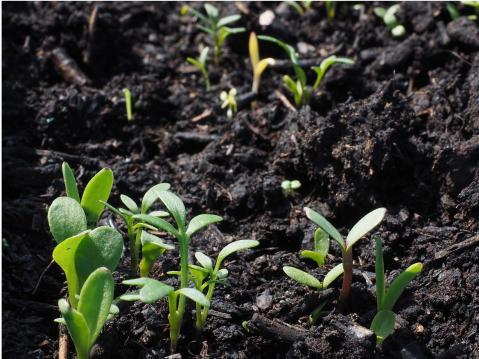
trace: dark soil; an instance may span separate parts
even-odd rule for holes
[[[293,113],[274,92],[282,91],[281,76],[287,69],[267,69],[261,85],[262,91],[253,109],[247,105],[230,121],[218,107],[219,92],[235,86],[242,95],[250,90],[251,80],[246,33],[229,38],[219,68],[212,70],[213,89],[207,94],[201,77],[185,61],[186,56],[197,56],[201,45],[210,40],[196,28],[191,17],[179,17],[180,3],[99,3],[94,32],[89,33],[88,24],[94,3],[2,3],[3,10],[3,126],[3,198],[2,337],[4,358],[55,358],[58,354],[57,300],[65,294],[64,275],[53,264],[39,283],[40,274],[49,265],[54,245],[46,222],[46,207],[63,192],[60,163],[67,159],[83,186],[97,170],[107,165],[115,172],[114,204],[122,192],[138,199],[152,185],[165,180],[182,196],[192,216],[205,211],[224,215],[224,222],[197,236],[191,246],[213,256],[232,239],[252,238],[261,241],[261,247],[236,256],[227,262],[231,285],[217,290],[205,332],[200,336],[193,331],[193,320],[185,320],[180,347],[183,358],[479,358],[479,240],[479,38],[477,25],[463,18],[452,23],[444,3],[403,3],[398,16],[408,33],[403,39],[395,39],[372,12],[373,4],[367,4],[362,14],[349,3],[339,3],[335,22],[328,24],[323,4],[315,3],[311,12],[300,17],[281,3],[218,3],[224,14],[242,13],[241,24],[251,31],[273,35],[307,50],[301,58],[319,60],[333,53],[354,58],[354,67],[332,67],[321,87],[321,95],[309,106]],[[314,225],[304,217],[303,206],[315,208],[345,232],[366,212],[383,205],[389,211],[378,231],[384,241],[385,263],[389,279],[417,260],[426,264],[423,273],[410,285],[396,306],[399,327],[378,351],[371,342],[351,340],[333,324],[342,318],[369,327],[375,305],[374,286],[357,274],[347,319],[335,313],[311,329],[306,318],[319,301],[318,294],[289,280],[280,269],[287,264],[315,268],[299,256],[300,249],[310,248]],[[153,305],[135,304],[121,308],[123,312],[107,325],[94,352],[96,358],[163,358],[169,349],[166,304]],[[253,330],[248,333],[240,325],[255,313],[307,329],[306,339],[289,342]],[[363,239],[354,250],[356,269],[374,273],[374,243]],[[71,56],[85,76],[67,76],[54,63],[61,55]],[[174,251],[156,264],[153,277],[162,278],[179,263]],[[285,198],[279,185],[283,179],[300,179],[303,185],[298,194]],[[126,122],[122,92],[125,86],[133,92],[135,120]],[[258,23],[259,15],[269,8],[277,13],[273,24],[263,29]],[[261,42],[262,56],[284,56],[273,47]],[[127,275],[128,255],[118,270],[118,282]],[[339,251],[333,244],[330,264],[338,263]],[[459,6],[461,13],[468,14],[466,7]],[[315,269],[318,278],[325,271]],[[113,217],[106,212],[103,221]]]

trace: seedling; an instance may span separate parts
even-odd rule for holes
[[[114,293],[114,282],[111,272],[106,268],[98,268],[89,275],[82,288],[79,298],[78,307],[71,307],[65,299],[60,299],[58,304],[62,317],[55,321],[66,325],[75,346],[78,359],[89,359],[91,350],[105,323],[112,314],[118,311],[118,308],[112,304]]]
[[[186,210],[183,201],[176,195],[170,191],[154,190],[157,196],[164,205],[176,223],[176,227],[171,224],[163,218],[154,216],[150,214],[135,214],[133,218],[142,222],[163,230],[178,240],[180,252],[180,289],[176,291],[165,291],[164,295],[168,295],[169,309],[170,337],[172,350],[175,350],[179,336],[183,317],[185,309],[186,296],[205,307],[209,306],[209,302],[203,294],[197,290],[192,288],[188,288],[189,273],[189,263],[188,256],[191,237],[197,232],[207,226],[221,221],[222,219],[219,215],[201,214],[192,218],[188,225],[186,222]]]
[[[201,252],[196,252],[195,255],[196,260],[200,263],[200,266],[190,265],[189,267],[193,282],[195,283],[195,288],[202,293],[207,290],[206,298],[210,302],[214,293],[215,284],[224,282],[227,278],[228,274],[228,270],[224,268],[221,268],[222,262],[230,255],[236,252],[258,246],[259,242],[255,240],[238,240],[227,245],[221,250],[215,263],[208,256]],[[196,327],[201,330],[205,325],[208,314],[209,306],[203,306],[197,302],[196,305]]]
[[[385,338],[391,334],[394,329],[396,315],[393,311],[393,307],[407,286],[422,270],[422,263],[415,263],[410,266],[397,277],[393,281],[387,288],[385,282],[384,263],[383,256],[382,243],[380,238],[375,236],[376,248],[376,261],[375,265],[376,281],[377,313],[374,318],[371,325],[371,330],[376,334],[377,340],[379,346]]]
[[[133,119],[132,104],[132,98],[130,90],[128,88],[124,88],[123,90],[125,101],[126,111],[127,119],[130,123]]]
[[[298,180],[288,181],[290,180],[286,180],[281,183],[281,186],[283,190],[286,195],[290,195],[300,188],[301,186],[301,182]]]
[[[300,16],[304,15],[305,12],[310,11],[312,2],[311,0],[306,0],[308,1],[285,1],[286,3],[287,4],[297,12]]]
[[[472,21],[475,21],[479,19],[479,1],[460,1],[463,5],[470,6],[474,8],[475,12],[476,13],[472,15],[468,15],[467,18]],[[448,3],[447,4],[447,9],[450,15],[452,20],[456,20],[457,19],[461,16],[459,11],[455,4],[451,2],[450,2]]]
[[[233,34],[244,32],[246,28],[240,27],[232,28],[227,26],[241,19],[241,15],[237,14],[221,17],[217,8],[210,4],[205,4],[204,8],[206,12],[206,16],[200,12],[185,4],[181,9],[181,14],[185,15],[190,12],[195,17],[199,23],[197,26],[200,30],[211,35],[213,44],[214,62],[217,67],[220,61],[220,56],[222,48],[227,37]]]
[[[187,59],[188,62],[193,65],[197,67],[202,74],[204,78],[206,89],[208,91],[209,91],[211,86],[209,76],[206,65],[206,62],[209,50],[209,47],[205,47],[202,51],[198,59],[196,59],[189,57]]]
[[[329,24],[330,23],[333,21],[335,16],[337,3],[336,1],[326,0],[325,3],[326,11]]]
[[[123,194],[119,197],[126,208],[116,208],[104,201],[105,206],[124,220],[127,227],[127,234],[129,243],[130,255],[131,259],[130,264],[130,269],[133,276],[137,273],[140,251],[142,249],[142,258],[144,258],[140,267],[141,276],[148,276],[150,270],[154,262],[165,250],[170,249],[171,246],[164,244],[160,238],[153,240],[151,236],[142,235],[144,229],[154,229],[156,228],[144,223],[138,221],[133,217],[138,214],[149,214],[153,216],[164,217],[169,216],[168,212],[162,211],[153,211],[149,213],[150,208],[157,199],[156,191],[162,191],[170,189],[170,184],[166,183],[161,183],[154,186],[147,191],[143,197],[140,208],[133,199]],[[144,242],[148,242],[147,247],[143,247]]]
[[[292,63],[294,71],[296,75],[296,81],[294,80],[288,75],[283,75],[283,84],[293,95],[296,106],[300,107],[304,105],[308,105],[312,96],[316,93],[323,78],[326,72],[332,65],[341,63],[351,65],[355,63],[350,59],[338,57],[334,55],[323,60],[319,66],[314,66],[310,68],[316,73],[316,79],[312,88],[307,85],[307,80],[305,71],[300,67],[298,54],[292,46],[270,36],[261,35],[257,37],[261,40],[272,42],[281,47],[288,55]]]
[[[228,93],[226,91],[222,91],[220,95],[220,99],[222,102],[221,108],[227,108],[227,117],[232,120],[234,113],[238,112],[237,111],[237,104],[236,99],[237,91],[235,88],[231,88]]]
[[[385,208],[379,208],[369,213],[359,220],[353,227],[348,234],[345,241],[337,229],[321,215],[308,207],[304,208],[307,217],[319,226],[326,234],[334,239],[340,247],[342,254],[342,262],[344,273],[342,286],[340,294],[340,302],[344,307],[349,297],[351,288],[352,280],[353,261],[352,254],[353,245],[379,224],[384,217],[386,210]]]
[[[395,4],[388,8],[378,7],[374,8],[374,12],[378,17],[382,19],[385,24],[389,29],[394,37],[402,37],[405,33],[405,29],[403,25],[399,24],[395,14],[399,10],[400,6],[399,4]]]
[[[249,40],[249,49],[250,59],[252,67],[253,73],[253,78],[252,91],[257,94],[259,90],[260,79],[263,72],[267,67],[268,65],[272,65],[276,62],[273,58],[266,58],[260,60],[259,53],[259,47],[257,38],[255,32],[251,32]]]

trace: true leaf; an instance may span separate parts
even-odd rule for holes
[[[218,17],[219,13],[217,9],[217,8],[212,5],[207,3],[207,4],[204,5],[205,10],[209,17],[214,18]]]
[[[233,253],[238,251],[247,249],[258,246],[259,242],[255,240],[239,240],[229,244],[222,249],[218,255],[216,266],[218,269],[225,258]]]
[[[95,270],[86,280],[81,290],[79,303],[78,304],[78,310],[83,316],[89,329],[89,340],[90,348],[94,344],[109,315],[114,294],[114,285],[113,278],[110,271],[106,268],[102,267]]]
[[[422,263],[416,263],[410,266],[397,277],[393,281],[389,287],[387,288],[381,305],[381,309],[388,310],[392,310],[396,302],[404,290],[411,281],[421,272],[423,267]]]
[[[211,305],[210,304],[206,296],[198,290],[194,288],[181,288],[176,292],[185,296],[204,307],[208,307]]]
[[[353,227],[348,234],[346,241],[347,247],[350,248],[360,239],[380,223],[384,217],[386,210],[385,208],[379,208],[372,211],[360,219]]]
[[[80,198],[76,181],[73,172],[71,168],[67,162],[63,162],[62,166],[62,170],[67,196],[74,199],[75,200],[79,203],[80,203]]]
[[[107,202],[112,188],[114,178],[113,177],[113,172],[109,169],[102,169],[89,181],[85,189],[81,200],[81,204],[86,215],[88,225],[91,226],[97,222],[104,209],[104,205],[101,201]]]
[[[376,248],[375,275],[376,273],[376,288],[377,306],[377,310],[380,311],[381,309],[381,304],[383,301],[385,290],[385,283],[384,264],[382,244],[380,237],[376,236],[375,238]]]
[[[329,251],[329,245],[330,243],[329,236],[325,231],[320,228],[317,228],[314,234],[314,250],[319,254],[322,259],[321,261],[321,265],[323,265],[326,257]]]
[[[323,289],[324,289],[328,288],[330,284],[340,276],[344,272],[344,268],[342,262],[331,269],[326,275],[323,281]]]
[[[327,233],[336,240],[343,250],[347,249],[346,248],[344,241],[341,235],[337,229],[325,218],[321,215],[315,211],[305,206],[304,210],[307,217],[315,223]]]
[[[144,277],[140,278],[122,281],[124,285],[136,286],[140,287],[137,298],[131,298],[124,295],[119,298],[125,300],[139,300],[145,303],[151,304],[159,300],[174,291],[174,288],[157,280],[149,278]]]
[[[299,269],[292,267],[288,266],[284,266],[283,271],[292,279],[299,283],[307,286],[316,288],[321,289],[322,287],[322,283],[317,279],[313,276]]]
[[[175,220],[178,225],[178,229],[181,231],[185,227],[186,215],[186,210],[183,201],[175,194],[169,191],[156,191],[156,193],[159,198],[163,203]]]
[[[123,203],[131,212],[135,213],[139,213],[139,210],[137,205],[133,199],[126,195],[121,194],[120,197],[120,198]]]
[[[143,197],[141,207],[141,212],[142,214],[146,214],[155,201],[158,199],[157,193],[155,192],[160,191],[165,191],[169,189],[171,184],[167,183],[159,183],[148,190]]]
[[[60,243],[66,239],[86,230],[87,228],[87,220],[84,212],[80,204],[75,199],[68,197],[58,197],[53,202],[49,208],[48,215],[48,221],[50,230],[56,242]]]
[[[393,332],[395,324],[396,317],[395,313],[390,310],[382,310],[377,313],[373,319],[370,329],[374,332],[377,338],[377,343],[379,344],[388,336]]]
[[[206,214],[201,214],[192,218],[188,225],[188,227],[186,233],[190,236],[201,229],[211,224],[217,223],[221,221],[222,221],[222,217],[216,215]]]
[[[320,266],[324,265],[324,258],[320,253],[310,250],[304,250],[299,254],[304,257],[313,260]]]
[[[195,255],[195,257],[197,260],[202,266],[203,267],[209,271],[212,271],[213,269],[213,265],[212,261],[208,256],[201,252],[196,252]]]

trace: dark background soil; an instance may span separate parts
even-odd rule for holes
[[[64,192],[60,164],[66,159],[74,169],[82,186],[104,165],[115,172],[115,188],[110,201],[117,205],[120,192],[139,199],[149,186],[166,180],[184,200],[191,216],[206,211],[224,216],[224,222],[196,236],[191,246],[214,256],[230,240],[253,238],[262,242],[259,248],[233,257],[227,263],[231,286],[217,289],[205,332],[199,337],[193,332],[193,321],[185,320],[180,346],[183,357],[220,358],[370,358],[479,358],[479,250],[478,244],[479,183],[479,33],[477,26],[463,18],[452,23],[444,3],[403,3],[398,16],[408,33],[403,39],[394,39],[372,11],[374,4],[366,4],[363,15],[349,3],[339,3],[335,21],[328,25],[323,4],[313,3],[313,10],[301,17],[280,3],[218,3],[223,14],[239,13],[248,32],[229,38],[219,68],[211,70],[213,89],[206,94],[201,76],[184,61],[187,56],[196,56],[209,39],[195,27],[192,17],[179,17],[180,3],[99,3],[94,35],[87,30],[94,3],[13,3],[3,2],[2,192],[3,226],[2,337],[4,358],[56,358],[59,328],[52,320],[58,316],[57,301],[65,292],[64,276],[56,265],[50,267],[35,291],[41,272],[49,265],[53,244],[46,221],[47,205]],[[299,256],[300,249],[310,248],[314,227],[301,212],[304,206],[315,208],[345,232],[364,214],[381,205],[389,211],[378,231],[384,241],[385,265],[390,279],[416,260],[426,264],[423,273],[411,284],[396,306],[400,326],[379,352],[364,343],[352,343],[324,321],[314,328],[315,342],[282,343],[255,332],[247,334],[240,325],[256,312],[308,329],[307,317],[317,301],[317,294],[289,280],[280,269],[287,264],[315,268]],[[276,36],[307,51],[300,57],[319,61],[332,53],[354,58],[354,67],[334,67],[326,76],[319,96],[310,107],[293,113],[275,94],[276,89],[286,94],[280,83],[284,69],[266,69],[256,107],[241,109],[232,121],[217,107],[219,92],[236,86],[240,95],[249,91],[252,79],[247,51],[247,35],[252,31]],[[104,358],[161,358],[168,355],[168,332],[165,302],[154,305],[133,304],[107,325],[94,355]],[[356,277],[349,317],[368,327],[375,307],[374,288],[360,276]],[[82,85],[70,83],[51,60],[59,47],[74,60],[90,80]],[[357,269],[374,273],[374,243],[364,239],[353,251]],[[153,276],[161,278],[178,264],[175,250],[157,263]],[[133,93],[135,120],[127,124],[121,90],[127,86]],[[303,186],[297,195],[286,198],[279,189],[282,179],[300,179]],[[277,13],[273,24],[263,29],[258,23],[259,15],[269,8]],[[284,56],[273,47],[260,42],[262,56]],[[118,280],[126,276],[128,256],[118,270]],[[333,244],[330,264],[338,263],[339,251]],[[314,269],[318,277],[326,270]],[[459,5],[462,14],[469,10]]]

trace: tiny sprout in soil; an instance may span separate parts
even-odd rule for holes
[[[257,38],[256,33],[252,32],[249,39],[249,51],[250,59],[253,71],[253,78],[252,91],[257,94],[259,90],[260,79],[263,72],[267,67],[269,65],[273,65],[276,61],[272,58],[266,58],[260,60],[259,47]]]
[[[197,67],[202,74],[205,82],[205,86],[207,91],[209,91],[211,86],[209,76],[209,74],[207,70],[206,62],[209,50],[209,47],[205,47],[201,52],[199,57],[196,59],[189,57],[187,59],[188,62],[193,65]]]
[[[281,183],[281,186],[283,190],[286,195],[290,195],[292,194],[300,188],[301,188],[301,183],[299,180],[295,180],[289,181],[291,180],[286,180]]]
[[[132,104],[132,97],[131,92],[128,88],[124,88],[123,90],[125,101],[126,111],[127,119],[130,123],[133,119]]]
[[[237,91],[234,87],[228,91],[230,92],[222,91],[220,95],[220,100],[222,101],[221,108],[227,108],[227,116],[230,120],[237,111],[237,104],[236,99]]]
[[[293,9],[301,16],[305,14],[304,13],[310,10],[312,1],[311,0],[307,0],[305,1],[285,1],[286,5],[287,4]]]
[[[395,4],[388,8],[378,7],[374,8],[374,12],[378,17],[382,19],[385,24],[389,29],[394,37],[400,37],[404,35],[406,31],[403,25],[399,24],[395,14],[399,10],[400,6],[399,4]]]

